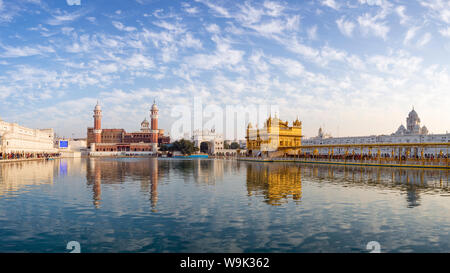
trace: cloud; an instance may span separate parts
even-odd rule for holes
[[[444,22],[448,24],[450,24],[450,3],[449,1],[437,0],[424,0],[419,2],[423,7],[427,7],[430,11],[429,17],[433,19],[437,18],[439,20]]]
[[[76,5],[81,5],[81,0],[66,0],[67,4],[71,6]]]
[[[196,0],[194,1],[199,2],[205,5],[213,11],[217,16],[222,17],[229,18],[231,17],[230,14],[227,9],[221,6],[214,4],[207,0]]]
[[[182,39],[180,43],[183,47],[193,48],[200,49],[202,48],[202,42],[198,39],[194,38],[192,34],[191,33],[187,33]]]
[[[406,6],[398,6],[395,10],[397,14],[400,18],[400,24],[405,25],[410,19],[405,13],[406,8],[404,7]]]
[[[149,69],[154,67],[155,66],[153,60],[141,54],[135,53],[137,54],[134,54],[129,58],[126,59],[121,62],[129,68],[134,69]]]
[[[317,38],[317,25],[315,25],[313,26],[309,28],[308,27],[307,34],[309,39],[312,40],[317,40],[318,36]]]
[[[4,52],[0,53],[0,56],[6,58],[26,57],[30,56],[39,55],[44,55],[48,53],[53,53],[56,51],[50,46],[40,46],[32,47],[26,46],[22,47],[6,46],[1,46],[4,50]]]
[[[324,6],[326,6],[336,10],[339,10],[339,7],[338,2],[337,4],[335,0],[322,0],[321,4]]]
[[[371,16],[371,15],[367,13],[362,16],[358,16],[358,22],[361,28],[363,33],[366,35],[370,33],[384,39],[385,41],[387,37],[387,33],[388,33],[390,29],[386,24],[385,22],[381,22],[377,21],[377,16]]]
[[[130,32],[133,31],[137,30],[136,29],[135,27],[125,26],[120,22],[116,21],[113,21],[112,23],[114,27],[118,29],[118,30]]]
[[[58,25],[71,22],[76,20],[82,16],[83,16],[88,12],[85,10],[79,10],[72,13],[69,13],[65,12],[64,14],[60,15],[53,15],[53,18],[47,20],[47,24],[55,26]]]
[[[440,29],[439,32],[442,36],[449,38],[450,36],[450,27],[448,27],[444,29]]]
[[[285,7],[279,3],[277,2],[269,1],[265,0],[263,6],[268,10],[267,13],[269,15],[275,17],[282,15],[282,14],[285,9]]]
[[[368,62],[375,65],[379,72],[395,75],[399,77],[407,77],[418,71],[420,71],[423,60],[422,58],[411,56],[408,53],[401,51],[395,53],[390,56],[376,55],[369,58]]]
[[[232,49],[228,42],[214,35],[213,39],[216,44],[216,51],[212,54],[198,54],[185,58],[186,63],[193,67],[198,69],[209,70],[219,67],[227,67],[234,66],[240,63],[245,52],[238,50]]]
[[[352,33],[355,27],[355,24],[350,21],[345,21],[344,17],[342,17],[336,21],[338,28],[343,35],[350,37],[352,37]]]
[[[409,28],[405,36],[403,43],[406,45],[408,45],[410,41],[410,40],[414,38],[418,29],[420,28],[418,27],[413,27]]]
[[[418,40],[417,45],[418,47],[422,47],[426,45],[430,42],[432,35],[428,32],[424,34],[421,39]]]
[[[301,76],[305,73],[305,69],[303,65],[299,62],[291,59],[285,58],[271,58],[270,60],[271,64],[281,67],[288,76],[293,77],[297,77]]]
[[[211,33],[217,34],[220,33],[220,27],[216,24],[213,23],[213,24],[208,25],[206,28],[207,31]]]

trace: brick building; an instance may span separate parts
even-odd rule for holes
[[[160,144],[166,144],[170,143],[170,137],[164,135],[164,130],[158,128],[158,108],[155,102],[151,109],[151,123],[146,119],[142,122],[140,132],[127,133],[124,129],[102,129],[101,126],[102,111],[100,105],[97,103],[94,110],[94,127],[87,128],[87,145],[91,150],[93,152],[106,152],[110,153],[121,152],[144,152],[153,153],[157,152],[158,146]]]

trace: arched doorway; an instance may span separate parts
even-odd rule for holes
[[[202,142],[200,145],[200,152],[203,153],[209,153],[209,143],[207,142]]]

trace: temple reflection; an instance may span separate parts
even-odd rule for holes
[[[154,158],[150,159],[128,159],[120,160],[114,159],[90,159],[87,164],[86,171],[87,185],[92,187],[93,197],[93,203],[96,208],[100,208],[102,201],[102,186],[106,185],[121,184],[127,181],[140,181],[140,191],[149,195],[150,206],[154,212],[156,210],[158,199],[158,185],[159,175],[169,169],[163,168],[162,173],[159,169],[158,160]]]
[[[298,165],[282,164],[258,164],[248,164],[247,169],[247,179],[246,179],[248,195],[263,195],[265,198],[265,202],[271,205],[280,205],[287,202],[290,197],[295,201],[300,201],[302,194],[301,169]]]

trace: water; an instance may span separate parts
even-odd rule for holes
[[[365,247],[369,241],[379,241],[382,252],[450,252],[450,210],[449,171],[436,170],[304,165],[293,163],[257,163],[220,160],[146,159],[105,159],[70,159],[0,164],[0,252],[69,252],[66,248],[68,241],[79,241],[82,252],[368,252]]]

